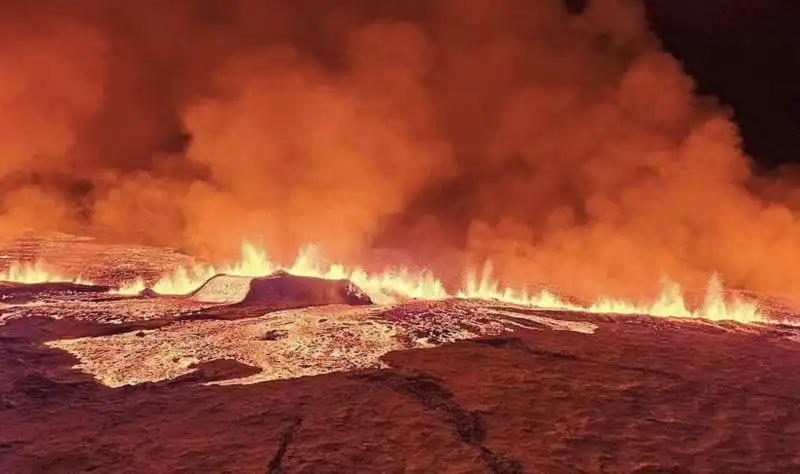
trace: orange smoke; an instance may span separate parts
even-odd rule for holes
[[[0,9],[0,61],[3,65],[0,81],[0,183],[3,187],[0,202],[0,237],[6,237],[29,225],[47,229],[66,228],[74,217],[74,206],[60,197],[55,189],[59,176],[73,172],[73,160],[69,150],[76,144],[79,125],[98,111],[102,104],[104,73],[102,58],[104,47],[100,38],[90,29],[78,23],[45,17],[8,16]]]
[[[5,71],[0,74],[0,187],[0,237],[25,227],[56,228],[111,240],[175,246],[212,260],[230,257],[244,237],[263,243],[283,262],[307,243],[316,242],[335,260],[368,265],[391,252],[395,263],[431,267],[448,282],[461,280],[463,270],[491,260],[500,281],[514,287],[550,285],[584,298],[611,295],[635,299],[656,296],[663,275],[685,286],[702,288],[715,271],[733,288],[798,294],[800,290],[792,265],[800,250],[794,197],[774,183],[755,183],[728,113],[693,91],[693,82],[651,34],[638,1],[594,0],[579,14],[571,14],[561,0],[527,1],[444,0],[388,7],[367,1],[255,1],[133,4],[113,7],[89,0],[81,2],[52,2],[53,10],[33,13],[20,2],[2,7]]]

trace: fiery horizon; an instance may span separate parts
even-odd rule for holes
[[[106,241],[175,247],[209,261],[224,261],[237,251],[242,239],[262,240],[277,261],[289,261],[307,241],[320,244],[331,259],[354,266],[373,262],[376,251],[386,253],[387,267],[425,263],[440,282],[463,281],[463,270],[492,261],[495,280],[510,288],[552,287],[588,302],[612,295],[623,301],[638,301],[659,291],[663,274],[683,288],[702,287],[714,273],[735,289],[800,295],[800,275],[793,269],[800,250],[797,194],[789,174],[769,180],[754,175],[730,113],[711,98],[697,95],[693,81],[651,32],[641,3],[627,0],[594,0],[577,12],[558,0],[532,2],[455,0],[377,6],[370,1],[301,1],[165,2],[108,6],[108,2],[84,0],[77,2],[47,2],[35,10],[18,1],[0,5],[0,59],[7,66],[0,75],[0,239],[28,227],[87,235]]]
[[[360,268],[349,268],[340,264],[327,262],[317,246],[309,246],[300,250],[292,264],[284,265],[271,260],[265,249],[243,242],[241,249],[241,257],[237,262],[219,267],[209,264],[197,264],[189,268],[181,267],[162,275],[149,285],[141,276],[110,291],[116,294],[134,296],[149,288],[163,296],[184,296],[196,291],[214,276],[222,274],[250,277],[266,276],[282,270],[294,275],[327,279],[347,279],[359,286],[378,304],[392,304],[410,299],[423,300],[441,300],[452,298],[487,300],[540,309],[579,311],[600,314],[646,315],[660,317],[705,319],[715,321],[733,321],[743,323],[760,323],[769,322],[768,318],[760,313],[757,305],[738,297],[726,297],[722,282],[715,273],[709,280],[703,302],[695,309],[689,309],[680,285],[666,278],[662,279],[662,289],[657,298],[649,303],[627,301],[607,295],[585,305],[570,302],[552,291],[544,290],[532,293],[525,289],[520,290],[502,286],[492,275],[490,263],[485,264],[482,272],[467,271],[462,287],[456,292],[448,291],[445,284],[429,271],[411,272],[406,269],[389,269],[371,274]],[[63,276],[50,270],[48,264],[40,261],[32,264],[13,262],[5,272],[0,272],[0,282],[5,281],[25,283],[66,282],[81,284],[93,284],[90,280],[77,276]]]

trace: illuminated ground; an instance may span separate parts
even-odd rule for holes
[[[95,287],[54,284],[0,288],[3,304],[0,313],[0,472],[436,472],[553,473],[600,472],[800,472],[800,331],[790,326],[741,324],[631,316],[595,315],[570,311],[538,311],[486,301],[405,302],[388,305],[341,304],[304,307],[305,290],[241,304],[223,305],[183,298],[121,297]],[[97,251],[93,280],[114,279],[119,271],[159,274],[153,262],[175,263],[189,257],[142,247],[133,252],[82,242],[48,244],[51,254],[76,258]],[[30,245],[20,250],[39,256],[41,248]]]

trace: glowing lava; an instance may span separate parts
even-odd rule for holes
[[[264,250],[245,242],[242,246],[242,257],[236,264],[219,268],[209,265],[198,265],[191,268],[178,267],[173,273],[161,277],[151,288],[161,295],[182,295],[192,292],[214,275],[224,274],[254,277],[267,275],[281,269],[295,275],[331,279],[349,279],[368,293],[376,303],[385,304],[407,299],[438,300],[454,297],[469,299],[494,300],[499,302],[536,308],[611,314],[648,315],[662,317],[700,318],[717,321],[735,321],[745,323],[764,322],[768,321],[753,303],[737,298],[726,300],[721,280],[715,275],[710,279],[702,307],[693,311],[688,308],[679,284],[666,280],[662,281],[662,294],[651,304],[638,304],[604,297],[587,307],[566,302],[551,292],[543,291],[534,295],[500,286],[492,276],[490,267],[486,266],[480,277],[473,272],[469,272],[463,289],[454,294],[448,292],[442,282],[429,272],[414,273],[401,269],[372,275],[361,269],[349,269],[339,264],[326,264],[317,247],[310,246],[300,251],[292,265],[282,266],[272,261]],[[0,281],[27,283],[60,282],[91,284],[89,280],[61,276],[51,272],[45,264],[39,262],[31,264],[14,263],[4,272],[0,273]],[[142,278],[113,292],[128,295],[136,294],[148,287]]]
[[[301,251],[291,266],[281,266],[271,261],[265,251],[246,243],[242,247],[242,259],[234,265],[221,268],[201,265],[189,269],[179,268],[173,273],[163,277],[152,286],[158,294],[173,295],[186,294],[196,289],[209,278],[220,273],[253,277],[266,275],[281,269],[296,275],[332,279],[349,279],[366,291],[377,303],[390,303],[402,299],[415,299],[438,300],[454,297],[469,299],[494,300],[505,303],[538,308],[609,314],[649,315],[663,317],[701,318],[718,321],[727,320],[748,323],[768,321],[759,312],[755,304],[736,298],[729,301],[725,299],[722,282],[716,275],[710,279],[703,306],[691,311],[687,306],[680,285],[668,280],[662,281],[662,293],[653,304],[638,304],[603,297],[590,306],[580,306],[566,302],[553,293],[546,291],[533,295],[500,286],[492,277],[490,267],[486,267],[479,279],[473,271],[467,277],[464,288],[455,295],[448,293],[441,281],[429,272],[415,274],[402,269],[372,275],[360,269],[350,269],[338,264],[325,265],[318,249],[312,246]],[[144,289],[146,285],[141,279],[131,285],[119,291],[124,294],[134,294]]]
[[[704,301],[701,308],[694,310],[688,308],[680,285],[668,279],[662,279],[662,290],[656,301],[651,304],[640,304],[609,298],[601,298],[591,305],[583,306],[567,303],[549,291],[543,291],[534,296],[508,289],[500,289],[498,285],[489,278],[483,277],[479,283],[473,276],[468,279],[466,290],[460,292],[458,296],[464,298],[495,300],[507,303],[538,308],[588,312],[602,314],[647,315],[661,317],[698,318],[716,321],[733,321],[745,323],[767,322],[768,318],[764,317],[759,311],[757,305],[743,299],[735,297],[729,301],[725,299],[724,288],[718,275],[713,275],[709,280]]]
[[[77,277],[68,277],[60,275],[49,269],[45,263],[41,262],[29,263],[13,262],[8,269],[0,273],[0,281],[12,282],[28,284],[59,282],[92,285],[91,281]]]

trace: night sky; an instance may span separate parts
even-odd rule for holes
[[[694,77],[700,92],[716,95],[723,103],[733,108],[735,119],[741,128],[746,150],[761,166],[768,168],[783,163],[800,161],[800,50],[800,3],[795,0],[776,0],[764,1],[742,0],[646,0],[651,22],[667,49],[684,63],[686,71]]]

